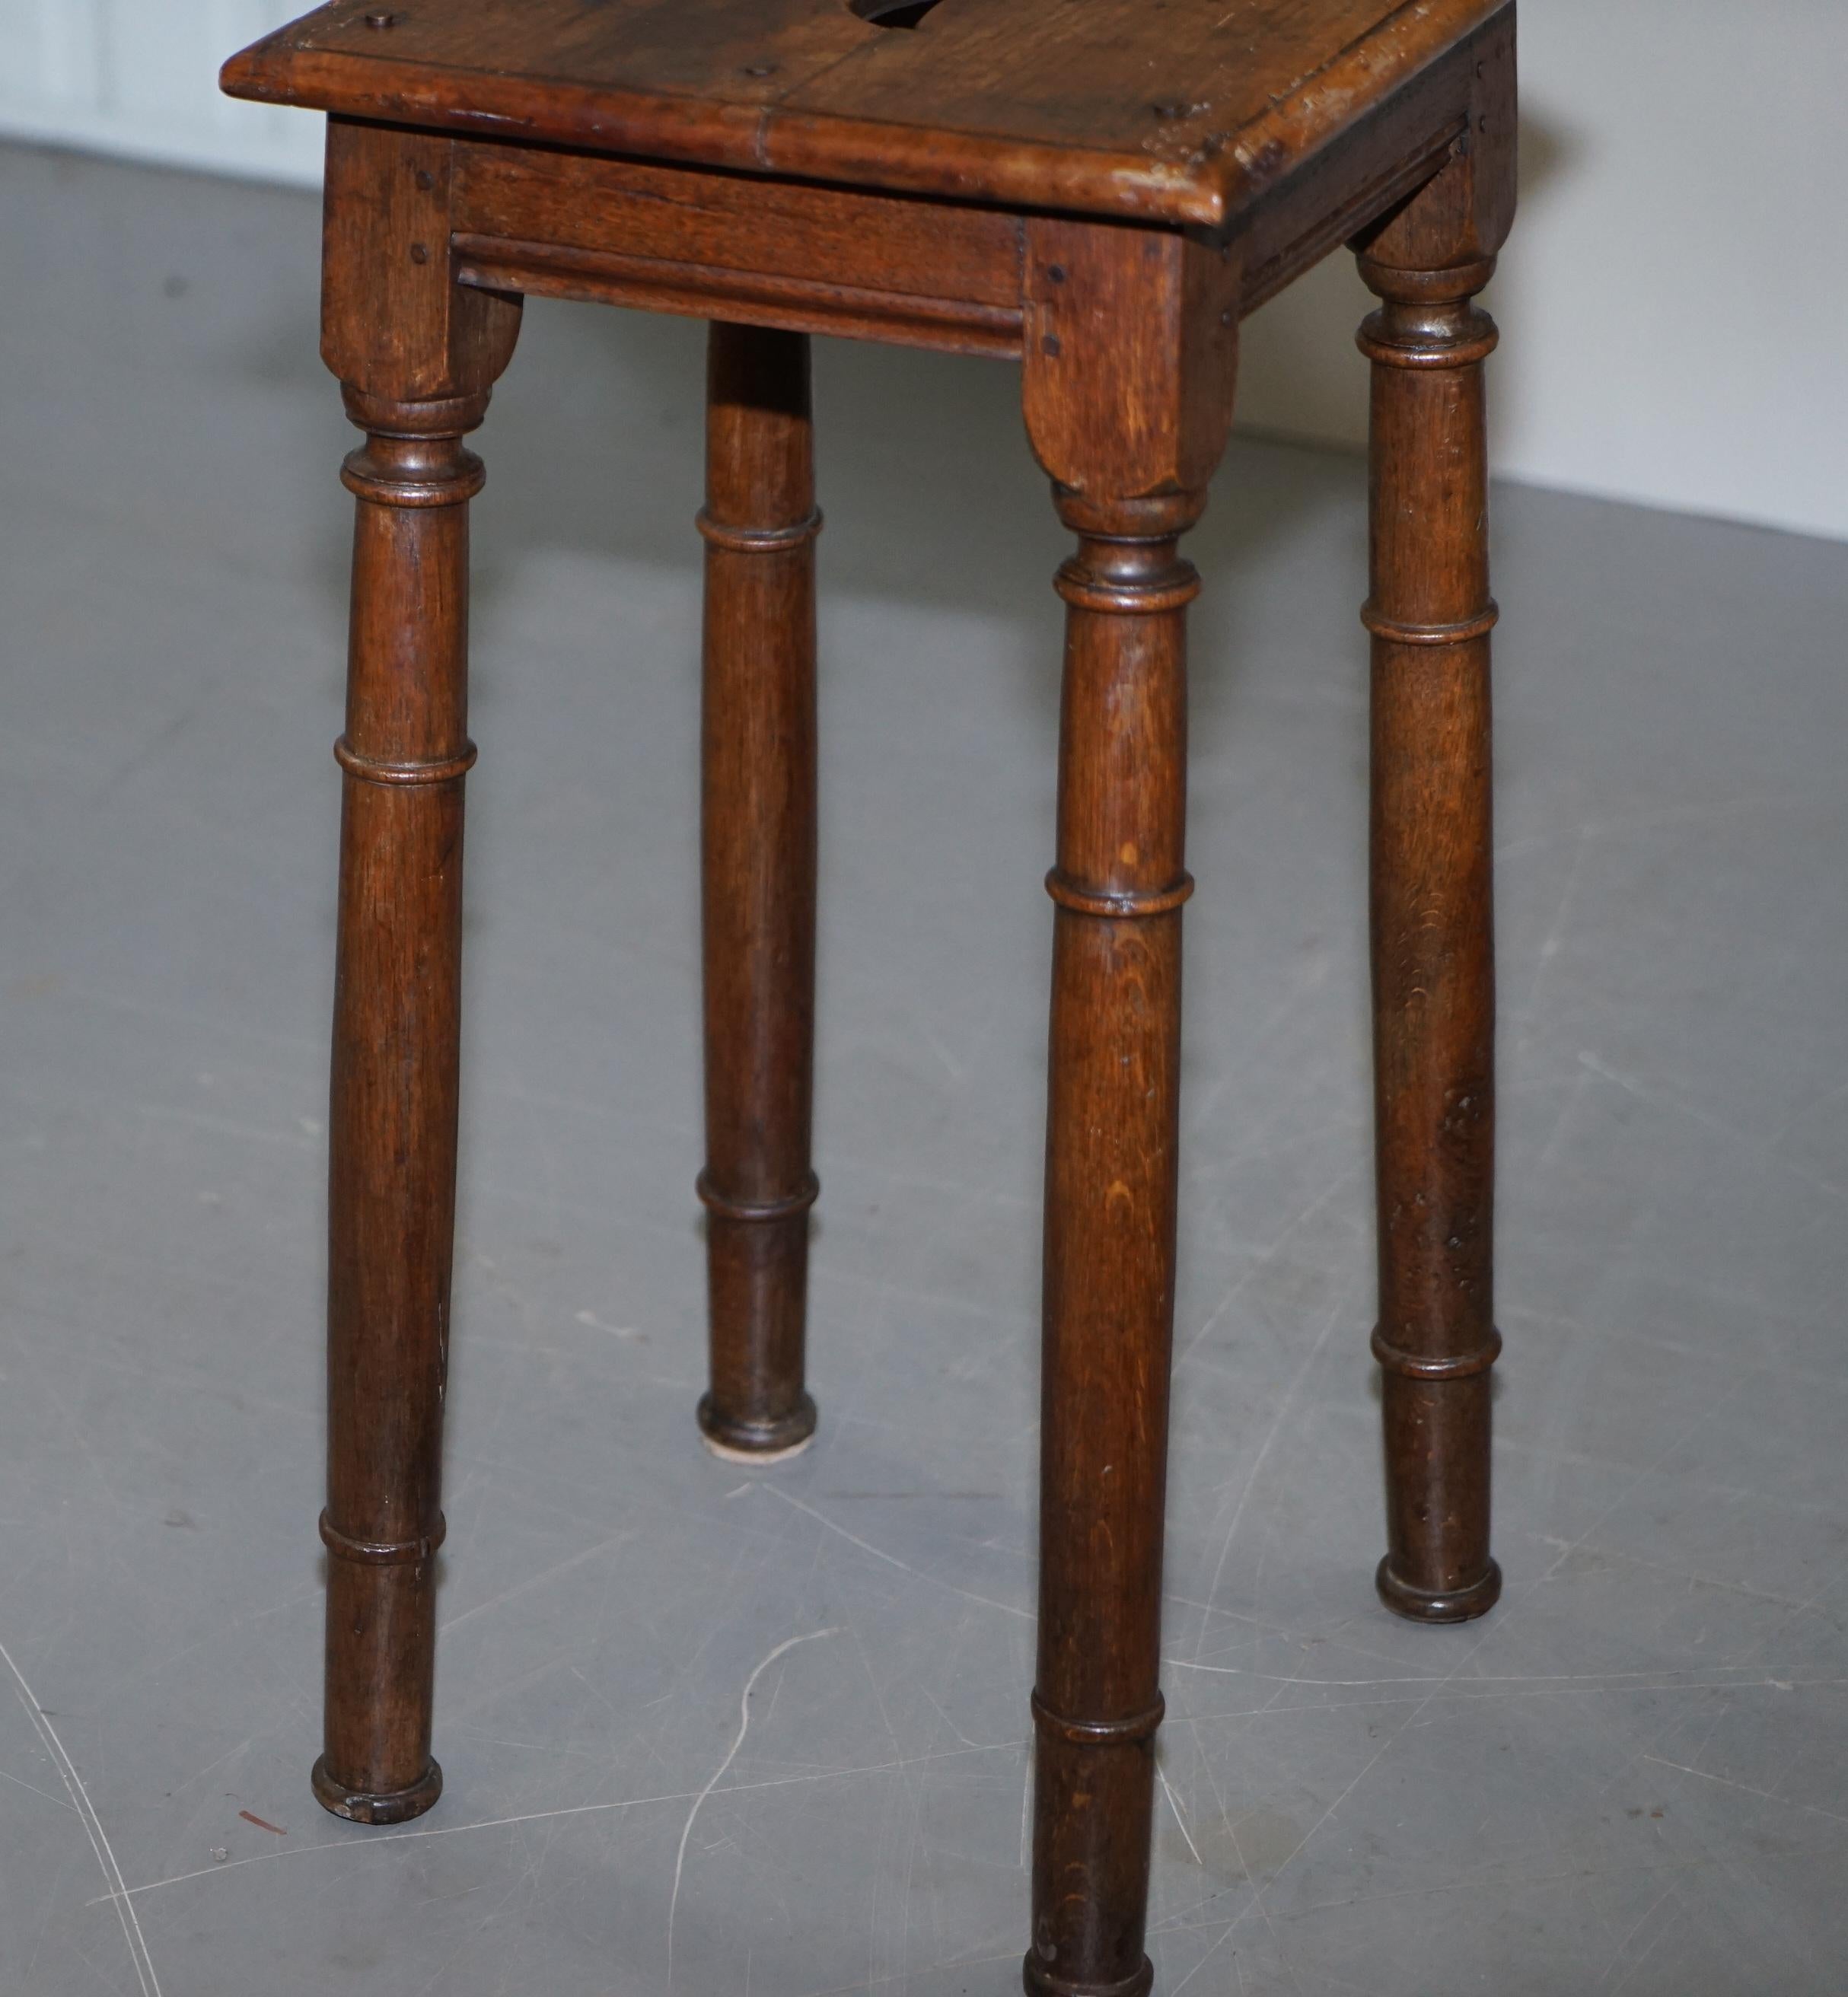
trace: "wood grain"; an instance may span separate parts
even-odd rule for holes
[[[1185,610],[1199,585],[1177,542],[1198,516],[1230,423],[1236,351],[1236,259],[1185,239],[1049,219],[1031,226],[1029,286],[1034,303],[1022,388],[1030,436],[1078,549],[1057,577],[1067,610],[1060,742],[1057,861],[1046,882],[1054,903],[1044,1259],[1032,1942],[1022,1970],[1029,1992],[1146,1992],[1153,1975],[1144,1953],[1157,1733],[1169,1381],[1177,1228],[1181,907],[1193,888],[1184,867],[1186,740]]]
[[[1022,228],[1016,218],[992,210],[605,158],[475,143],[457,145],[455,227],[468,236],[522,239],[546,244],[850,286],[866,291],[957,298],[1019,312]]]
[[[1232,422],[1239,318],[1346,237],[1381,302],[1360,343],[1374,364],[1372,933],[1390,1608],[1429,1622],[1481,1613],[1499,1574],[1488,1552],[1494,1081],[1485,457],[1481,367],[1494,330],[1474,305],[1513,209],[1513,9],[1495,0],[942,0],[890,28],[835,0],[341,0],[233,59],[233,94],[322,106],[331,119],[322,350],[367,441],[347,462],[358,499],[334,1071],[326,1749],[315,1782],[341,1814],[374,1823],[410,1816],[435,1801],[441,1778],[429,1756],[437,1500],[455,1161],[462,779],[466,741],[466,507],[479,464],[463,447],[512,348],[527,291],[694,314],[713,320],[702,736],[710,1389],[699,1411],[707,1440],[758,1462],[807,1441],[815,1423],[805,1381],[817,812],[811,330],[1015,356],[1033,453],[1077,540],[1057,588],[1066,604],[1049,1068],[1032,1938],[1022,1975],[1037,1997],[1144,1997],[1176,1237],[1182,905],[1186,798],[1185,610],[1199,583],[1180,538],[1199,516]]]
[[[983,202],[1225,228],[1291,169],[1330,143],[1504,7],[1498,0],[1171,0],[1153,21],[1136,0],[943,0],[914,31],[879,27],[828,0],[408,0],[385,9],[367,0],[338,0],[233,57],[222,80],[233,95],[498,137]]]
[[[449,140],[336,125],[330,134],[322,344],[366,440],[346,461],[343,479],[356,498],[346,722],[336,753],[344,774],[330,1117],[328,1502],[320,1526],[328,1560],[324,1751],[313,1772],[315,1794],[334,1814],[371,1824],[399,1822],[430,1808],[441,1792],[441,1770],[430,1756],[435,1620],[433,1561],[445,1532],[440,1501],[457,1129],[464,777],[475,754],[467,731],[467,499],[481,487],[481,465],[461,440],[482,419],[491,381],[512,350],[518,306],[455,285],[446,254]]]
[[[463,282],[805,331],[829,331],[955,351],[1014,355],[1020,340],[1022,222],[999,211],[622,160],[474,143],[457,147],[457,248]]]
[[[1474,305],[1512,215],[1512,79],[1483,63],[1483,109],[1445,171],[1363,239],[1360,273],[1384,303],[1362,328],[1359,344],[1372,363],[1370,595],[1363,616],[1372,641],[1371,917],[1380,1310],[1372,1347],[1383,1368],[1388,1550],[1376,1575],[1381,1599],[1397,1613],[1426,1622],[1461,1621],[1487,1612],[1500,1595],[1501,1573],[1490,1552],[1491,1374],[1502,1340],[1494,1325],[1492,1252],[1495,1081],[1489,633],[1496,619],[1488,566],[1488,485],[1482,365],[1497,340],[1493,322]]]
[[[809,1210],[819,1192],[810,1158],[817,864],[815,539],[821,524],[814,497],[808,343],[804,335],[715,323],[709,337],[707,499],[699,522],[706,543],[702,733],[702,878],[707,1161],[699,1190],[708,1209],[711,1385],[698,1411],[702,1432],[719,1450],[762,1458],[799,1449],[814,1430],[816,1409],[803,1384]]]

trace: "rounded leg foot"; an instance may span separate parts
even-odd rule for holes
[[[1384,1607],[1406,1619],[1429,1623],[1459,1623],[1481,1617],[1495,1605],[1502,1592],[1502,1577],[1498,1564],[1491,1559],[1482,1578],[1464,1588],[1451,1592],[1432,1592],[1414,1588],[1391,1572],[1389,1556],[1381,1559],[1375,1574],[1376,1589]]]
[[[812,1397],[805,1391],[791,1412],[771,1423],[753,1423],[729,1419],[717,1414],[711,1393],[702,1396],[697,1411],[702,1441],[710,1452],[723,1461],[747,1463],[760,1466],[795,1457],[807,1449],[812,1440],[817,1419],[816,1408]]]
[[[1026,1997],[1149,1997],[1153,1982],[1153,1964],[1145,1955],[1138,1970],[1128,1978],[1106,1985],[1074,1981],[1057,1976],[1029,1952],[1023,1962],[1023,1987]]]
[[[324,1756],[315,1763],[311,1779],[315,1798],[329,1812],[348,1821],[373,1826],[394,1825],[421,1816],[433,1806],[443,1792],[443,1776],[440,1765],[433,1759],[419,1780],[404,1789],[381,1793],[353,1791],[335,1781],[328,1771]]]

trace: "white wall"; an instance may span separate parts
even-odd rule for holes
[[[1493,435],[1500,469],[1533,482],[1848,538],[1848,0],[1522,0],[1523,182],[1521,211],[1488,302],[1502,328],[1502,346],[1491,366]],[[1257,315],[1247,329],[1239,402],[1245,420],[1285,433],[1356,442],[1364,436],[1367,388],[1350,329],[1374,302],[1339,256]]]
[[[67,144],[136,157],[305,183],[319,183],[322,150],[322,120],[283,108],[232,103],[216,91],[216,70],[226,57],[309,5],[286,0],[0,0],[0,135]]]
[[[1496,455],[1502,471],[1529,481],[1848,537],[1848,0],[1524,0],[1522,53],[1526,128],[1522,212],[1490,300],[1505,332],[1493,372]],[[288,0],[0,0],[0,133],[300,182],[318,178],[321,121],[298,112],[229,103],[214,88],[218,62],[295,9]],[[1339,256],[1260,313],[1248,329],[1241,413],[1254,426],[1325,440],[1357,443],[1365,432],[1365,371],[1350,336],[1370,301]]]

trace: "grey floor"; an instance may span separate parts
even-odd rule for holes
[[[312,198],[19,151],[0,152],[0,1988],[26,1995],[543,1992],[546,1997],[991,1996],[1014,1988],[1024,1934],[1038,1189],[1062,548],[1002,364],[827,347],[818,354],[824,502],[825,843],[812,1376],[816,1447],[771,1474],[698,1447],[695,660],[702,336],[692,324],[537,305],[483,441],[467,1060],[437,1746],[449,1790],[437,1812],[389,1833],[325,1816],[307,1787],[317,1750],[320,1257],[349,433],[315,353],[317,209]],[[1210,580],[1197,614],[1194,862],[1164,1730],[1151,1946],[1163,1993],[1812,1993],[1848,1980],[1848,548],[1538,492],[1498,493],[1499,910],[1504,964],[1498,1547],[1505,1598],[1485,1623],[1426,1633],[1390,1619],[1370,1588],[1379,1540],[1364,979],[1362,468],[1353,460],[1246,443],[1233,450],[1194,550]]]

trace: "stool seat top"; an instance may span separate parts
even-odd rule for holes
[[[220,81],[233,95],[481,136],[1010,205],[1225,228],[1289,170],[1340,136],[1512,0],[335,0],[232,58]]]

